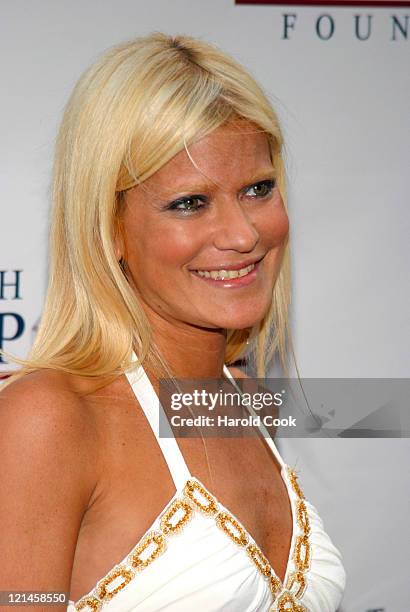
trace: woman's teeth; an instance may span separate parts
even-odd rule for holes
[[[200,271],[198,270],[195,272],[199,275],[207,278],[211,278],[215,280],[222,280],[236,278],[244,276],[254,269],[255,264],[251,264],[244,268],[237,270]]]

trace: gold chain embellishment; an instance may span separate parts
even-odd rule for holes
[[[77,611],[81,611],[87,608],[94,612],[98,612],[101,610],[102,602],[98,599],[92,596],[90,596],[81,599],[79,605],[78,603],[75,607]]]
[[[218,510],[218,505],[214,497],[201,485],[196,480],[190,479],[192,480],[188,480],[184,488],[184,492],[185,496],[189,498],[201,512],[210,515],[216,514]],[[207,503],[204,503],[197,498],[196,493],[203,497]]]
[[[291,468],[287,465],[287,470],[292,487],[295,492],[300,499],[305,499],[305,497],[299,485],[296,472]]]
[[[271,574],[269,577],[269,584],[272,595],[274,599],[275,600],[278,594],[282,589],[282,584],[278,577],[275,575]]]
[[[272,569],[268,561],[258,546],[254,544],[250,544],[246,549],[247,553],[264,576],[269,577]]]
[[[294,551],[292,556],[295,566],[295,571],[289,575],[286,583],[286,587],[277,595],[277,601],[273,609],[279,612],[303,612],[307,610],[303,605],[297,602],[295,598],[300,599],[306,591],[307,585],[306,570],[310,568],[311,550],[309,541],[310,527],[310,523],[304,494],[298,482],[298,478],[296,472],[290,466],[286,465],[287,476],[293,490],[297,497],[295,508],[296,521],[300,531],[296,538]]]
[[[236,543],[241,546],[245,546],[248,542],[249,539],[244,528],[227,512],[220,512],[216,517],[216,524]],[[236,532],[236,533],[231,529],[229,527],[230,525]]]
[[[298,536],[296,542],[294,557],[295,564],[300,571],[304,571],[308,569],[310,565],[310,546],[308,538],[305,534],[302,536]],[[303,550],[303,556],[301,555]]]
[[[178,533],[192,517],[193,513],[193,509],[191,505],[186,501],[182,499],[177,499],[171,504],[169,508],[162,517],[160,521],[161,529],[164,534],[168,535],[172,533]],[[171,521],[180,509],[185,513],[178,520],[176,524],[172,524]]]
[[[149,532],[136,547],[129,557],[129,563],[138,570],[141,570],[146,567],[155,559],[165,551],[166,547],[166,543],[164,535],[160,532],[154,532]],[[153,543],[156,547],[145,560],[140,557]]]
[[[79,600],[75,607],[78,612],[88,609],[93,612],[100,612],[104,601],[108,601],[134,578],[137,572],[142,570],[149,565],[167,549],[167,537],[179,533],[192,518],[196,510],[215,519],[216,525],[224,531],[229,538],[239,546],[244,547],[248,555],[262,576],[268,580],[269,588],[273,598],[273,603],[278,599],[274,609],[280,612],[304,612],[307,608],[295,602],[295,597],[300,598],[306,587],[306,580],[303,573],[310,565],[310,548],[308,536],[310,529],[309,520],[303,494],[298,484],[296,473],[286,465],[292,487],[299,499],[296,507],[297,523],[303,535],[297,536],[295,550],[293,556],[297,571],[290,575],[287,581],[286,590],[268,560],[243,526],[227,511],[219,511],[219,505],[217,501],[200,482],[193,478],[189,479],[184,486],[183,495],[171,502],[158,518],[160,527],[144,535],[140,541],[127,557],[127,561],[131,569],[122,564],[115,567],[106,577],[99,581],[94,590]],[[110,591],[108,587],[118,578],[124,579]],[[151,545],[155,547],[144,560],[143,555]],[[291,594],[291,589],[296,591]],[[182,512],[182,516],[176,516]]]
[[[177,499],[169,505],[160,518],[160,523],[162,531],[152,531],[144,535],[140,541],[127,558],[130,565],[136,567],[137,571],[142,570],[156,558],[162,554],[166,548],[166,540],[165,535],[171,535],[180,532],[193,515],[193,509],[189,503],[182,498]],[[87,595],[80,599],[75,606],[76,611],[79,612],[88,606],[94,612],[99,612],[104,602],[110,599],[127,585],[135,576],[135,572],[131,569],[126,568],[123,564],[114,568],[106,577],[99,581],[92,594]],[[156,544],[156,548],[147,559],[143,560],[139,557],[148,547],[152,543]],[[118,577],[123,577],[125,581],[110,592],[106,587]],[[176,524],[172,524],[171,521],[175,514],[182,509],[185,514],[178,520]]]
[[[303,572],[299,571],[292,573],[289,577],[287,582],[286,587],[296,598],[301,598],[305,590],[306,586],[306,581]]]
[[[277,608],[278,612],[306,612],[306,608],[303,605],[296,603],[293,597],[289,592],[285,591],[281,596],[278,601]]]
[[[96,590],[99,598],[104,601],[108,601],[128,584],[134,576],[134,572],[122,565],[120,565],[112,571],[102,580],[98,584]],[[113,590],[108,590],[109,585],[118,578],[123,578],[123,581],[116,586]]]
[[[305,502],[302,500],[298,500],[296,510],[297,519],[299,526],[305,536],[309,535],[310,531],[310,524],[306,506]]]

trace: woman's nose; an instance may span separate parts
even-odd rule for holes
[[[259,234],[250,215],[244,209],[244,207],[239,200],[233,199],[234,200],[225,201],[218,206],[214,222],[213,240],[214,246],[220,250],[235,250],[241,252],[250,252],[254,249],[260,238]]]

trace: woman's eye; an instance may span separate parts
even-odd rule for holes
[[[199,202],[203,202],[203,198],[199,196],[190,196],[177,200],[171,204],[168,208],[171,210],[177,210],[186,213],[194,212],[203,206],[203,204],[199,204]]]
[[[257,198],[263,198],[271,194],[275,185],[275,180],[268,180],[262,181],[253,185],[246,190],[247,195],[250,191],[254,191],[250,195]]]

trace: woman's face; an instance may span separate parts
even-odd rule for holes
[[[188,148],[197,169],[184,149],[146,181],[126,192],[123,214],[123,243],[121,251],[127,263],[128,271],[148,315],[158,316],[172,323],[209,328],[241,329],[252,326],[261,320],[270,306],[274,284],[278,274],[289,229],[288,218],[281,197],[277,188],[266,136],[257,132],[252,124],[243,121],[234,125],[226,123]]]

